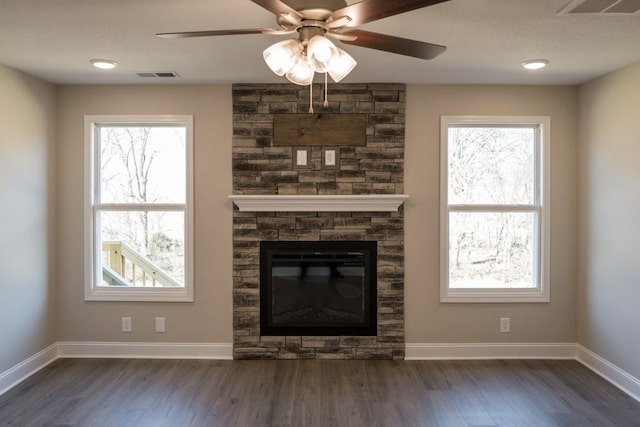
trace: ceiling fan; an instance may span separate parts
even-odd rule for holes
[[[284,40],[271,46],[264,51],[263,56],[268,66],[279,76],[285,76],[294,83],[305,86],[312,84],[314,73],[322,73],[329,74],[335,82],[342,80],[356,66],[356,61],[343,50],[335,46],[328,38],[338,40],[343,43],[427,60],[435,58],[446,50],[445,46],[413,40],[352,28],[377,20],[444,2],[450,0],[363,0],[349,6],[345,0],[250,0],[276,15],[279,29],[264,28],[160,33],[156,35],[163,38],[177,38],[256,34],[285,35],[298,34],[297,39]]]

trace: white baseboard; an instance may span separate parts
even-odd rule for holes
[[[233,356],[233,344],[227,343],[154,343],[105,342],[57,342],[0,374],[0,396],[4,393],[54,361],[59,358],[146,358],[169,359],[210,359],[231,360]]]
[[[170,359],[214,359],[229,360],[233,358],[233,345],[229,343],[164,343],[142,342],[58,342],[58,355],[62,358],[147,358]]]
[[[640,380],[588,349],[577,343],[577,360],[596,373],[635,399],[640,402]]]
[[[0,395],[4,394],[4,393],[54,361],[58,358],[57,349],[57,345],[55,343],[5,371],[0,373]]]
[[[578,361],[636,400],[640,402],[640,380],[588,349],[577,343],[439,343],[432,344],[415,343],[407,343],[405,347],[405,360],[422,360],[495,359],[572,359]]]
[[[405,347],[405,360],[445,360],[468,359],[576,359],[576,343],[436,343],[432,344],[414,343],[408,343]]]

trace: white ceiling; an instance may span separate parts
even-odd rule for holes
[[[0,0],[0,63],[54,83],[65,84],[286,82],[271,73],[262,60],[262,50],[284,37],[261,35],[248,35],[167,40],[156,37],[154,33],[218,29],[276,27],[273,14],[247,0]],[[571,0],[453,0],[371,23],[360,28],[406,38],[446,45],[448,50],[434,60],[426,61],[353,46],[342,45],[358,62],[358,66],[344,82],[464,83],[499,84],[579,84],[609,72],[640,61],[640,15],[624,15],[558,14]],[[531,58],[547,58],[552,62],[547,69],[537,72],[525,71],[519,67],[520,61]],[[97,71],[88,62],[93,58],[113,59],[121,65],[114,71]],[[174,71],[181,75],[179,79],[141,78],[135,72],[160,72]]]

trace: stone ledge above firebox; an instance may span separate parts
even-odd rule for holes
[[[232,195],[228,196],[240,211],[253,212],[390,212],[397,211],[402,203],[410,197],[405,194],[381,195],[374,194],[372,195]]]

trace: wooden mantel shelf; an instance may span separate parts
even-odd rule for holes
[[[370,212],[388,212],[397,211],[399,207],[409,196],[405,194],[381,195],[374,195],[232,195],[228,196],[241,211],[254,212]]]

